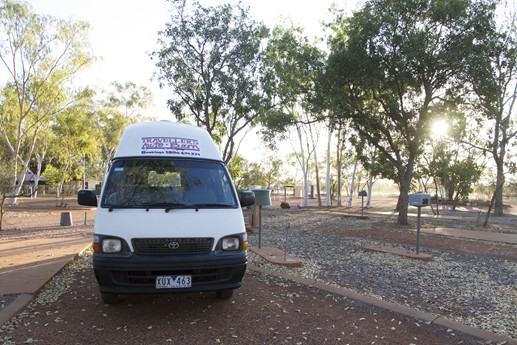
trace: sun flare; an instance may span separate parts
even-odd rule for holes
[[[448,123],[444,120],[437,120],[432,124],[431,131],[431,136],[436,139],[441,138],[446,136],[448,131]]]

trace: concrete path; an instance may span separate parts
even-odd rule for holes
[[[512,244],[517,244],[517,234],[500,233],[484,231],[469,230],[446,228],[421,228],[421,232],[425,233],[441,235],[451,237],[465,238],[479,240]]]
[[[80,253],[91,245],[91,239],[83,236],[76,237],[65,237],[30,239],[24,240],[17,239],[11,240],[0,240],[0,295],[17,295],[14,301],[9,304],[6,308],[0,311],[0,326],[25,308],[44,285],[57,273],[76,257]]]

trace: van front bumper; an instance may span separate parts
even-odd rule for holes
[[[121,257],[99,254],[94,254],[93,259],[94,272],[102,293],[119,294],[162,293],[216,291],[239,288],[246,269],[246,255],[244,251],[232,254],[217,255],[213,253],[198,255],[182,255],[178,256],[162,255],[140,255],[132,253],[128,256]],[[156,277],[172,275],[190,275],[192,279],[192,286],[187,288],[156,289]]]

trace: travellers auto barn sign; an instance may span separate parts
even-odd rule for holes
[[[141,155],[154,154],[158,154],[182,156],[193,156],[197,157],[201,156],[199,141],[195,139],[171,137],[141,137]]]

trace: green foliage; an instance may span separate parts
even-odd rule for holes
[[[406,0],[402,1],[372,0],[368,2],[350,18],[338,17],[330,26],[335,33],[330,40],[331,52],[328,65],[326,82],[328,92],[333,99],[327,103],[330,110],[337,118],[348,118],[362,140],[376,148],[376,154],[385,167],[393,166],[396,173],[389,169],[380,169],[384,177],[395,178],[401,189],[398,206],[400,223],[407,223],[407,193],[411,184],[414,167],[430,136],[428,128],[441,109],[458,100],[451,96],[457,93],[460,71],[466,55],[462,53],[463,45],[463,34],[471,21],[484,14],[472,11],[472,3],[468,0],[443,1],[439,0]]]
[[[48,181],[47,183],[51,186],[54,187],[59,187],[62,182],[66,179],[66,175],[65,171],[62,170],[53,166],[52,164],[48,164],[45,169],[44,174]]]
[[[109,163],[113,157],[123,132],[128,125],[145,119],[140,113],[152,103],[152,97],[149,89],[145,87],[136,85],[130,82],[123,83],[113,82],[112,89],[106,91],[106,97],[101,99],[96,108],[96,113],[95,120],[93,125],[98,137],[97,143],[100,151],[101,167],[100,166],[101,173],[99,177],[106,171]]]
[[[1,67],[7,77],[2,91],[0,119],[0,129],[11,157],[12,187],[15,188],[14,195],[19,194],[22,184],[14,185],[17,174],[26,172],[32,158],[38,136],[47,129],[57,113],[69,105],[71,90],[67,88],[76,73],[91,62],[93,58],[88,45],[88,24],[84,22],[76,22],[58,19],[33,13],[29,5],[17,1],[3,0],[0,4],[0,55]]]
[[[81,179],[86,161],[93,161],[98,159],[98,147],[96,141],[96,136],[92,134],[93,115],[87,111],[93,106],[90,102],[84,102],[68,108],[57,116],[56,120],[52,127],[55,137],[51,144],[49,155],[53,162],[55,167],[61,171],[61,183],[69,182]]]
[[[467,29],[464,33],[464,51],[466,56],[462,79],[473,100],[471,105],[475,112],[476,120],[485,128],[471,141],[471,145],[482,149],[491,155],[496,165],[496,178],[497,188],[494,189],[495,215],[503,215],[503,200],[505,177],[509,172],[515,171],[515,159],[512,159],[512,146],[517,145],[516,109],[517,93],[517,29],[515,25],[515,8],[510,9],[511,13],[508,22],[498,25],[495,16],[496,1],[478,2],[472,12],[483,14],[470,21]]]
[[[250,18],[249,10],[240,4],[234,5],[226,4],[213,7],[205,7],[195,0],[192,8],[188,7],[186,1],[178,2],[170,0],[174,8],[171,19],[158,38],[162,48],[151,54],[159,71],[158,78],[161,84],[172,88],[174,96],[168,100],[168,105],[173,115],[180,120],[191,117],[196,124],[206,128],[216,142],[221,144],[223,159],[229,163],[235,151],[235,138],[257,123],[259,116],[269,108],[270,98],[266,93],[265,85],[267,81],[262,74],[263,62],[262,41],[269,35],[266,27]]]
[[[452,165],[449,168],[448,180],[445,186],[448,200],[452,200],[457,201],[463,199],[468,199],[473,189],[473,185],[479,180],[483,169],[469,156],[467,159],[456,162]]]
[[[235,185],[238,190],[247,190],[250,185],[258,185],[264,188],[271,188],[274,184],[279,183],[282,172],[282,167],[283,161],[273,156],[270,156],[259,163],[247,161],[244,157],[237,155],[232,160],[229,165],[230,172]]]
[[[269,110],[261,121],[264,128],[262,133],[266,142],[270,142],[276,136],[286,133],[297,122],[301,121],[299,113],[303,112],[308,113],[313,111],[312,101],[316,93],[316,81],[323,70],[325,54],[303,34],[303,30],[299,27],[285,27],[277,26],[273,31],[266,49],[266,64],[269,77],[271,90],[275,100],[275,107]]]
[[[279,159],[272,155],[271,155],[264,159],[261,165],[264,172],[265,188],[270,189],[274,184],[279,183],[283,172],[282,169],[283,164],[283,160]]]
[[[238,180],[238,178],[242,175],[245,162],[245,158],[240,155],[235,155],[230,162],[229,162],[227,166],[230,173],[231,177],[234,182]]]
[[[111,83],[113,90],[108,90],[107,99],[102,102],[103,106],[114,111],[120,111],[125,118],[139,119],[143,119],[143,116],[139,113],[142,109],[146,109],[152,104],[153,98],[150,89],[144,86],[140,86],[128,81],[124,83],[116,82]]]

